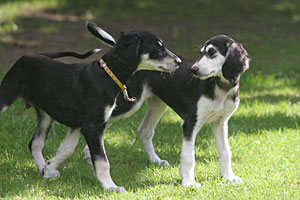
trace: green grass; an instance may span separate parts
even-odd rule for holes
[[[31,12],[54,13],[64,15],[76,15],[83,19],[93,19],[119,26],[128,23],[133,27],[133,20],[140,26],[161,35],[169,47],[180,55],[194,59],[198,56],[198,45],[208,38],[216,34],[224,33],[243,43],[252,59],[251,68],[241,77],[240,95],[241,103],[239,108],[229,121],[229,140],[233,155],[233,169],[245,182],[236,186],[225,182],[219,176],[219,166],[216,146],[209,127],[205,126],[200,132],[196,141],[196,163],[195,172],[196,180],[202,184],[202,188],[184,188],[180,186],[181,181],[178,168],[180,160],[181,138],[180,118],[169,108],[156,129],[154,140],[155,149],[160,157],[170,162],[171,168],[155,166],[149,163],[135,131],[145,112],[145,105],[130,118],[121,120],[111,126],[105,134],[105,146],[111,166],[111,175],[116,184],[124,186],[127,191],[121,194],[105,192],[93,175],[93,168],[86,163],[82,151],[85,143],[82,137],[74,155],[60,167],[61,178],[46,181],[38,171],[27,146],[35,129],[36,119],[34,109],[25,109],[24,101],[19,100],[0,116],[0,198],[7,199],[289,199],[299,199],[300,195],[300,79],[300,22],[299,18],[300,6],[298,1],[239,1],[235,0],[225,1],[208,0],[170,1],[155,0],[151,1],[76,1],[30,0]],[[68,22],[62,21],[53,24],[44,19],[26,17],[28,1],[11,1],[5,0],[0,2],[0,29],[3,36],[26,33],[26,31],[36,29],[42,33],[55,34]],[[54,155],[67,130],[63,125],[55,123],[45,144],[44,154],[47,159]],[[21,28],[11,33],[13,22]],[[82,40],[87,38],[79,34],[71,37]],[[0,48],[0,54],[11,44],[6,44]],[[0,76],[3,77],[5,70],[3,69]]]

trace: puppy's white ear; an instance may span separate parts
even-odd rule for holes
[[[99,39],[100,39],[100,41],[109,46],[112,47],[116,45],[116,41],[115,40],[112,36],[92,22],[86,22],[87,30],[93,35]]]

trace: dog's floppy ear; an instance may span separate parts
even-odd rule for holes
[[[115,40],[112,36],[92,22],[86,22],[87,30],[93,35],[97,37],[100,41],[109,46],[112,47],[116,45],[116,41]]]
[[[226,60],[222,67],[222,71],[224,78],[225,78],[230,81],[235,81],[244,71],[248,69],[249,61],[248,55],[246,51],[242,46],[240,43],[234,42],[229,45],[226,55]]]
[[[137,65],[138,61],[138,56],[141,48],[141,44],[142,42],[139,36],[136,34],[131,33],[127,34],[121,33],[116,46],[117,52],[118,55],[121,60],[126,63],[130,63],[132,65]]]

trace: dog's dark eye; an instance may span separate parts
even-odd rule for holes
[[[158,45],[156,48],[156,52],[159,53],[164,53],[164,49],[163,45]]]
[[[209,57],[213,57],[216,53],[216,50],[214,48],[210,48],[207,53],[207,54]]]
[[[150,53],[150,56],[149,57],[153,59],[160,59],[164,56],[165,52],[165,49],[164,48],[160,46],[161,47],[153,49]]]

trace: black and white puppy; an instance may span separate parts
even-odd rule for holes
[[[20,97],[24,98],[28,106],[34,106],[37,112],[37,127],[29,146],[39,171],[43,173],[45,178],[57,177],[60,175],[57,169],[60,164],[73,153],[78,142],[81,133],[84,137],[90,150],[96,178],[100,181],[104,189],[112,191],[124,191],[124,187],[118,187],[112,180],[110,174],[110,166],[105,151],[103,138],[107,123],[115,106],[116,97],[121,89],[117,85],[100,66],[99,59],[91,63],[83,63],[67,64],[50,59],[66,55],[67,54],[46,54],[40,55],[22,56],[7,73],[3,79],[0,88],[0,109],[3,113],[16,99]],[[122,83],[126,83],[132,74],[138,70],[145,69],[164,71],[171,71],[178,67],[180,60],[177,56],[165,48],[163,42],[152,33],[142,30],[135,30],[126,34],[122,34],[111,50],[106,53],[102,58],[110,69],[119,79]],[[55,156],[46,163],[42,153],[44,142],[53,120],[55,120],[70,127],[66,137],[60,146]],[[94,24],[89,23],[88,27],[94,26]]]
[[[109,123],[124,117],[128,117],[136,111],[146,100],[147,111],[142,122],[137,131],[143,145],[144,149],[152,163],[164,164],[169,166],[168,162],[159,158],[155,152],[152,141],[155,131],[155,127],[168,106],[172,108],[183,120],[182,126],[183,132],[183,138],[181,156],[180,172],[183,186],[201,186],[195,180],[194,176],[195,158],[194,148],[196,135],[204,124],[210,124],[217,146],[221,171],[220,172],[221,176],[226,180],[232,183],[241,183],[242,179],[234,174],[231,165],[231,152],[228,140],[228,120],[238,107],[239,103],[239,81],[241,76],[249,67],[250,60],[246,51],[241,44],[229,37],[224,35],[220,35],[211,38],[205,42],[201,52],[201,56],[194,64],[183,58],[179,69],[173,74],[150,71],[139,71],[132,76],[126,84],[130,86],[129,93],[138,99],[134,102],[126,102],[120,97],[117,98],[117,105],[113,112]],[[87,146],[85,150],[86,157],[90,157]]]

